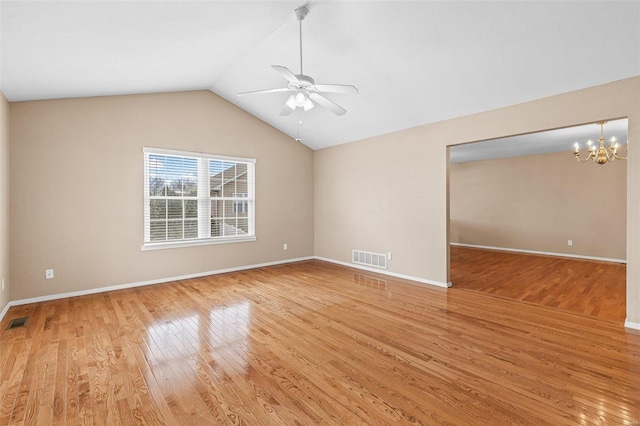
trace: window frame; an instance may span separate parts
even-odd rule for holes
[[[197,152],[184,151],[147,147],[143,147],[143,241],[142,250],[152,250],[216,244],[223,244],[253,241],[257,239],[255,231],[255,166],[256,160],[251,158],[235,157]],[[150,159],[152,155],[187,158],[197,160],[197,209],[198,237],[156,241],[151,241],[151,200],[158,199],[177,200],[194,199],[194,196],[179,196],[171,197],[150,195]],[[210,161],[230,162],[236,164],[246,164],[247,186],[246,190],[247,197],[240,200],[236,197],[212,197],[210,189],[211,182]],[[211,236],[211,222],[213,218],[211,212],[213,200],[232,203],[234,210],[237,202],[246,203],[247,225],[247,235]],[[186,220],[183,209],[182,222]],[[237,215],[246,212],[235,212],[237,221]]]

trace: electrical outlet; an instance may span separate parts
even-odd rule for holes
[[[572,240],[568,240],[568,246],[572,246],[573,245],[573,241]]]
[[[387,254],[387,258],[388,260],[392,260],[392,252],[388,252]]]
[[[45,278],[48,279],[53,279],[54,277],[54,270],[52,269],[49,269],[45,270]]]
[[[283,250],[286,250],[284,251],[288,250],[288,244],[286,243],[284,243],[283,248]]]

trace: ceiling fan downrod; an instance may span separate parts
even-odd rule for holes
[[[299,22],[299,40],[300,62],[300,75],[304,75],[303,70],[302,46],[302,22],[306,16],[310,12],[305,6],[301,6],[297,8],[296,7],[295,12],[296,16]]]

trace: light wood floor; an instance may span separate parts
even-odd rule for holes
[[[450,247],[450,277],[454,287],[461,289],[477,290],[483,292],[606,319],[623,324],[626,318],[626,264],[526,254],[455,246]]]
[[[213,424],[281,425],[285,424],[374,425],[378,424],[529,425],[636,425],[640,418],[640,333],[609,321],[462,289],[441,289],[316,261],[291,264],[10,308],[0,327],[0,424],[106,424],[206,425]],[[26,327],[4,331],[10,319],[26,315],[31,319]]]

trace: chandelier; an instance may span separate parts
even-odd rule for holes
[[[605,142],[603,134],[603,128],[607,121],[600,121],[595,124],[599,124],[601,128],[598,148],[590,139],[587,143],[588,146],[587,151],[588,155],[585,159],[580,159],[580,153],[577,141],[574,146],[574,154],[577,161],[583,163],[591,160],[595,163],[603,165],[616,159],[623,160],[628,159],[628,145],[625,151],[627,155],[623,157],[617,154],[619,146],[616,142],[615,137],[610,138],[610,147],[605,147]]]

